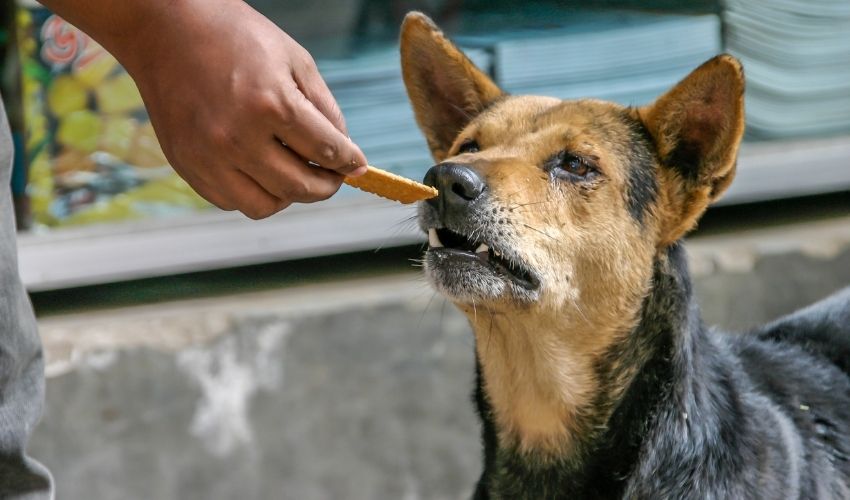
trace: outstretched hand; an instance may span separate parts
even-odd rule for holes
[[[179,0],[172,2],[150,2],[146,0],[132,0],[110,5],[110,9],[128,9],[125,13],[105,15],[132,24],[134,30],[103,29],[91,1],[54,0],[44,2],[78,25],[115,54],[136,81],[165,154],[176,171],[203,197],[223,210],[237,210],[254,219],[268,217],[295,202],[315,202],[332,196],[339,188],[344,176],[365,173],[366,157],[348,137],[342,114],[309,53],[278,27],[241,0]]]

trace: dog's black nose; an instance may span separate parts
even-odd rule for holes
[[[465,165],[454,163],[441,163],[429,169],[423,180],[424,184],[438,188],[440,195],[427,201],[433,205],[445,209],[464,207],[481,196],[487,187],[484,181],[473,169]]]

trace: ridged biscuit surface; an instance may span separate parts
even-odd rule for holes
[[[368,165],[366,174],[356,178],[345,177],[344,183],[370,193],[392,200],[407,204],[435,197],[438,193],[437,189]]]

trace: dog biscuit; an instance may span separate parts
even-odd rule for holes
[[[368,165],[366,174],[359,177],[353,178],[345,177],[344,183],[370,193],[392,200],[407,204],[435,197],[438,193],[437,189]]]

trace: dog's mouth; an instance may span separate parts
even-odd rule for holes
[[[468,276],[469,266],[478,267],[477,272],[492,275],[510,283],[516,287],[525,291],[536,291],[540,285],[539,280],[529,267],[516,258],[510,257],[497,249],[492,244],[480,239],[458,233],[447,228],[430,228],[428,232],[429,240],[429,247],[428,252],[447,264],[463,265]]]

